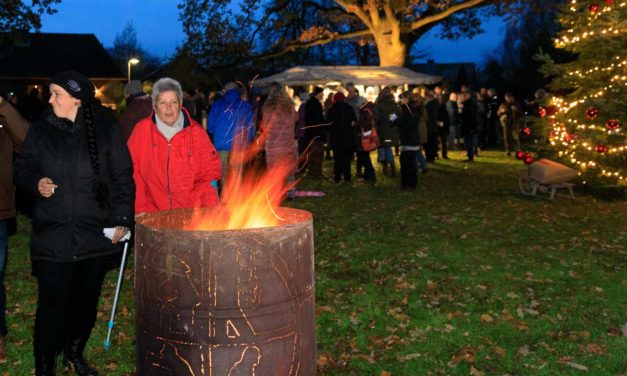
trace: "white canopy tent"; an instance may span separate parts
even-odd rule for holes
[[[359,85],[370,86],[401,85],[430,85],[435,84],[441,81],[442,77],[419,73],[403,67],[356,66],[296,66],[285,71],[268,77],[254,81],[254,86],[268,86],[274,81],[286,86],[327,85],[341,85],[351,82]]]

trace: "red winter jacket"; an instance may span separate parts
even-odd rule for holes
[[[128,145],[133,162],[136,190],[135,213],[153,212],[178,208],[209,207],[218,205],[218,194],[210,182],[219,180],[222,174],[220,158],[205,130],[188,115],[187,111],[183,108],[184,128],[168,142],[155,125],[155,113],[137,123],[128,141]]]

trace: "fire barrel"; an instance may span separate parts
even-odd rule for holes
[[[312,216],[309,212],[281,207],[277,215],[285,220],[281,226],[250,229],[215,231],[183,230],[184,225],[198,209],[181,209],[149,214],[142,217],[136,227],[135,262],[136,334],[137,375],[213,375],[316,375],[313,231]]]

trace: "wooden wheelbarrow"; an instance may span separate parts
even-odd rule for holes
[[[542,159],[529,165],[528,170],[519,172],[518,180],[519,188],[522,193],[527,195],[536,196],[538,192],[542,192],[549,193],[550,199],[553,200],[558,189],[566,189],[570,192],[570,197],[574,198],[573,186],[576,184],[568,182],[577,176],[577,171],[561,164],[546,159]]]
[[[518,182],[521,193],[528,195],[535,196],[539,190],[539,192],[548,192],[552,201],[555,197],[557,189],[568,189],[570,194],[571,198],[574,198],[573,188],[575,184],[566,182],[561,183],[543,184],[533,178],[529,176],[528,171],[520,171],[518,178]]]

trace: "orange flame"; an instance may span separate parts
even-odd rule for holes
[[[287,192],[294,186],[295,182],[287,183],[287,179],[295,170],[295,159],[286,157],[263,172],[245,165],[253,160],[260,150],[265,141],[267,130],[263,130],[258,138],[248,145],[243,131],[234,138],[227,175],[222,188],[219,206],[209,211],[205,209],[195,210],[190,221],[184,226],[186,230],[214,231],[240,229],[269,227],[281,225],[285,220],[277,214],[279,207]]]

